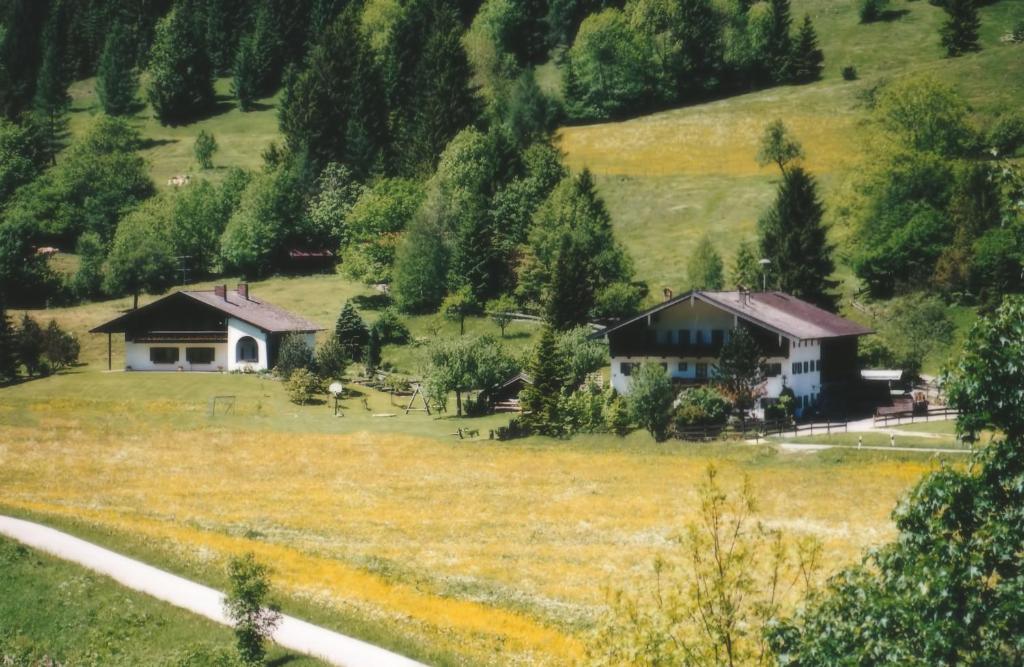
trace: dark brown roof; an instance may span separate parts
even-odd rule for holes
[[[781,292],[766,292],[708,291],[696,290],[681,295],[656,306],[635,317],[624,320],[599,332],[594,336],[603,336],[633,322],[692,298],[705,302],[779,334],[799,340],[832,338],[867,335],[874,331],[855,322],[829,312],[800,299]]]
[[[173,293],[92,329],[90,333],[114,333],[124,331],[127,324],[137,313],[154,307],[169,299],[188,298],[218,310],[229,316],[248,323],[268,333],[307,332],[321,331],[323,328],[311,321],[269,303],[250,296],[246,298],[236,292],[228,291],[222,296],[212,291],[181,291]]]

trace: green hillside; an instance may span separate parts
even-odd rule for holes
[[[1024,107],[1024,46],[999,41],[1018,21],[1024,20],[1024,2],[999,2],[982,8],[981,52],[954,59],[943,58],[937,34],[944,15],[941,9],[921,1],[892,3],[892,19],[860,25],[854,3],[846,0],[799,0],[793,3],[793,15],[811,14],[826,58],[822,81],[806,85],[780,87],[614,123],[562,128],[561,145],[572,168],[588,167],[598,175],[600,190],[612,213],[617,232],[635,260],[639,275],[656,290],[663,286],[678,288],[684,285],[686,257],[705,230],[728,258],[739,240],[754,237],[757,220],[773,198],[777,172],[774,167],[759,168],[753,159],[764,124],[781,117],[803,144],[807,154],[805,165],[821,180],[826,207],[855,174],[871,132],[861,97],[882,82],[910,75],[928,75],[953,86],[971,105],[982,128],[999,113]],[[840,72],[847,64],[857,68],[859,80],[844,82]]]

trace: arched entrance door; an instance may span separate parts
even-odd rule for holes
[[[257,343],[254,338],[248,336],[244,336],[237,341],[236,346],[236,361],[240,363],[259,363],[259,351]]]

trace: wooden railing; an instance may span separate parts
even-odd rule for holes
[[[782,435],[791,434],[795,437],[802,435],[844,433],[848,432],[848,422],[844,420],[829,420],[824,421],[797,423],[779,420],[761,422],[753,420],[741,426],[711,425],[689,427],[675,431],[676,438],[689,441],[734,440],[759,440],[772,435]]]
[[[913,423],[921,421],[928,421],[931,419],[947,419],[956,418],[959,414],[958,410],[944,406],[942,407],[931,407],[926,411],[903,410],[890,412],[876,412],[873,418],[873,422],[875,426],[888,426],[892,421],[899,425],[905,423]]]

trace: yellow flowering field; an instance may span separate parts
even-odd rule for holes
[[[56,521],[71,519],[150,544],[178,562],[220,569],[227,555],[251,550],[276,569],[275,582],[282,591],[383,627],[432,654],[455,656],[458,664],[572,664],[582,656],[588,629],[603,608],[608,587],[630,587],[694,514],[696,485],[708,462],[717,464],[727,487],[750,475],[760,504],[759,519],[795,538],[809,533],[822,539],[830,568],[856,559],[863,548],[892,536],[889,513],[902,492],[935,464],[928,457],[843,454],[780,454],[766,447],[714,445],[654,444],[642,433],[623,440],[599,435],[565,442],[534,439],[509,443],[458,440],[448,436],[453,420],[411,417],[318,421],[325,407],[291,408],[256,378],[227,378],[222,381],[253,384],[269,396],[260,416],[246,411],[229,422],[205,419],[200,405],[171,391],[194,392],[197,380],[170,374],[159,379],[168,387],[163,398],[120,397],[117,403],[65,395],[80,384],[70,375],[0,392],[0,506]],[[140,375],[104,374],[103,393],[122,394]]]

